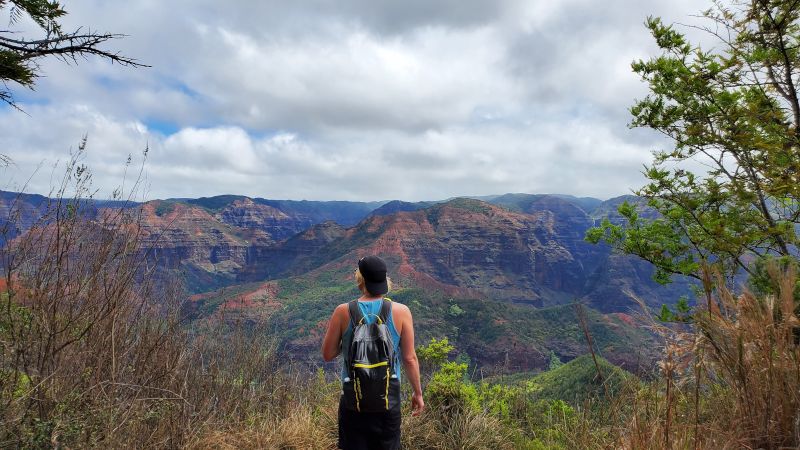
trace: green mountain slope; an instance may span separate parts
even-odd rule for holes
[[[585,354],[557,368],[542,373],[529,380],[525,383],[528,392],[536,399],[556,399],[575,404],[579,404],[589,398],[605,396],[606,388],[612,397],[625,383],[635,381],[636,377],[629,372],[611,363],[598,355],[596,366],[591,355]],[[600,367],[601,380],[596,367]]]

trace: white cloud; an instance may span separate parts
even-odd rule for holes
[[[92,58],[74,67],[47,60],[36,92],[16,93],[29,116],[7,109],[0,110],[0,144],[18,165],[6,171],[6,189],[18,185],[38,166],[49,167],[88,133],[90,141],[86,162],[94,169],[96,185],[109,194],[124,173],[127,154],[137,155],[148,145],[147,179],[150,197],[190,197],[235,193],[272,198],[377,200],[394,198],[415,200],[512,192],[554,192],[602,197],[624,194],[643,183],[639,172],[654,146],[665,143],[651,132],[627,130],[627,106],[646,89],[630,71],[630,60],[656,52],[642,24],[648,14],[666,15],[668,21],[683,19],[706,6],[703,2],[565,1],[411,1],[398,8],[387,3],[358,0],[343,0],[334,7],[328,2],[222,2],[180,0],[168,5],[152,0],[130,2],[89,0],[68,5],[67,27],[90,24],[95,30],[128,33],[128,37],[108,45],[153,66],[145,69],[120,68]],[[50,173],[43,169],[31,180],[29,191],[46,192]]]

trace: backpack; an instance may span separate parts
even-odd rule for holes
[[[353,333],[349,348],[342,348],[347,375],[343,381],[343,404],[347,409],[362,412],[384,412],[400,406],[400,383],[395,371],[396,364],[394,346],[390,332],[386,322],[392,307],[391,300],[384,298],[381,307],[380,313],[375,322],[366,324],[365,318],[358,305],[358,300],[350,301],[348,306]]]

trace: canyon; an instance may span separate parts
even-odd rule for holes
[[[629,196],[605,200],[557,195],[508,194],[497,196],[424,202],[322,202],[269,200],[239,196],[157,200],[123,205],[141,232],[142,245],[161,273],[179,279],[187,292],[187,314],[193,321],[225,316],[226,320],[243,320],[253,326],[269,326],[287,352],[314,355],[331,309],[357,295],[351,275],[359,257],[375,253],[387,261],[395,288],[392,297],[419,312],[420,338],[450,337],[458,349],[482,367],[493,367],[500,372],[535,370],[547,364],[550,350],[567,361],[588,351],[577,321],[575,304],[584,305],[598,348],[610,361],[630,368],[651,358],[641,347],[653,337],[636,325],[632,317],[691,293],[691,282],[680,279],[664,287],[651,280],[653,270],[648,263],[584,241],[586,231],[604,217],[617,221],[616,207],[624,201],[642,202]],[[11,238],[24,233],[43,212],[44,197],[1,193],[0,210]],[[120,204],[90,203],[89,216],[98,216]]]

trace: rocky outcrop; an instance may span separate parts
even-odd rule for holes
[[[148,254],[162,270],[178,272],[191,292],[199,292],[237,283],[274,278],[287,270],[295,260],[314,253],[318,249],[341,236],[345,229],[332,221],[316,224],[315,219],[302,213],[288,213],[265,202],[239,196],[221,196],[194,200],[156,200],[139,205],[131,211],[132,220],[141,227],[143,242]],[[323,217],[329,213],[330,205],[323,208],[316,205],[330,202],[295,202],[306,208],[322,208],[315,216]]]
[[[384,228],[383,233],[370,248],[377,253],[400,254],[401,268],[410,273],[416,272],[426,274],[443,283],[480,291],[491,297],[541,306],[565,302],[568,297],[582,295],[583,261],[577,260],[569,248],[576,246],[575,239],[580,232],[558,222],[553,211],[537,211],[533,214],[516,213],[481,201],[468,199],[456,199],[419,212],[401,213],[385,219],[382,225],[376,217],[368,227]],[[570,242],[563,242],[562,236],[573,238]]]
[[[268,205],[256,203],[251,198],[242,198],[232,202],[215,214],[215,217],[224,223],[234,227],[261,231],[269,235],[272,240],[277,241],[283,240],[309,228],[313,223],[310,218],[296,215],[291,216],[278,209]]]

